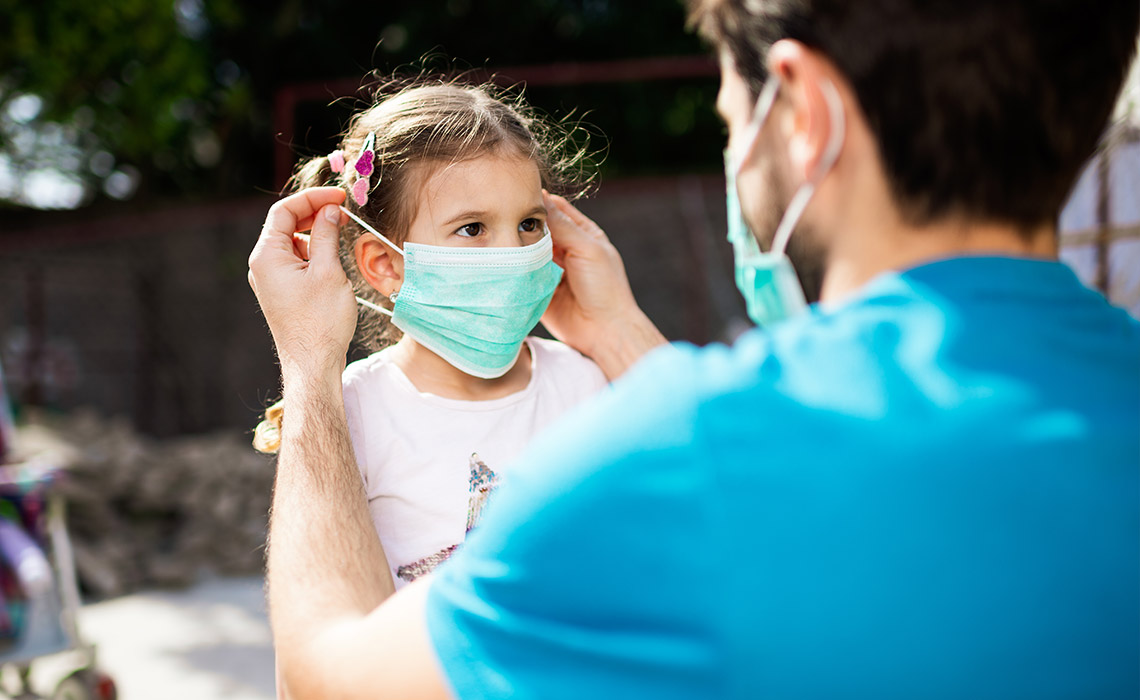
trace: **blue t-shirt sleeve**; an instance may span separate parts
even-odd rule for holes
[[[578,408],[530,446],[515,473],[493,500],[485,520],[456,555],[435,573],[427,604],[427,623],[438,657],[458,697],[562,698],[619,697],[690,698],[718,695],[717,616],[702,607],[711,597],[691,595],[694,588],[714,585],[720,553],[706,535],[718,516],[708,495],[716,476],[692,458],[701,441],[682,382],[669,379],[683,376],[687,352],[669,347],[646,359],[626,378],[592,402]]]

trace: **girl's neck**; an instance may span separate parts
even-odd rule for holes
[[[419,392],[432,394],[445,398],[465,400],[488,400],[506,397],[525,389],[531,380],[533,361],[529,344],[525,343],[515,363],[503,376],[492,379],[483,379],[469,375],[456,368],[439,356],[406,335],[392,347],[393,362],[402,370]]]

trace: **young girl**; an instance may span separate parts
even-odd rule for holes
[[[302,164],[293,182],[296,189],[325,185],[343,186],[350,193],[344,208],[352,223],[341,228],[341,259],[363,309],[357,339],[377,353],[348,366],[342,378],[350,433],[371,513],[398,588],[428,572],[451,555],[478,520],[487,496],[530,438],[567,409],[599,390],[606,380],[595,364],[567,346],[527,335],[544,312],[563,272],[553,261],[542,190],[577,196],[584,186],[581,151],[563,153],[571,139],[551,137],[555,130],[528,115],[520,105],[496,98],[488,87],[435,84],[403,88],[353,118],[338,151]],[[274,450],[281,405],[269,409],[254,444]]]

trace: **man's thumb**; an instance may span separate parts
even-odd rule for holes
[[[336,205],[327,205],[321,209],[312,226],[309,245],[309,258],[311,263],[322,264],[336,264],[339,268],[339,260],[338,256],[341,212]]]
[[[562,210],[553,206],[548,206],[548,212],[547,225],[550,231],[552,239],[555,245],[561,248],[576,248],[581,245],[586,237],[578,225]]]

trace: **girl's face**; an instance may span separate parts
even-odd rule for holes
[[[543,203],[541,177],[534,161],[513,154],[488,153],[475,158],[454,163],[435,169],[421,188],[417,199],[415,213],[406,238],[408,242],[445,246],[468,247],[516,247],[534,244],[543,236],[547,213]]]

